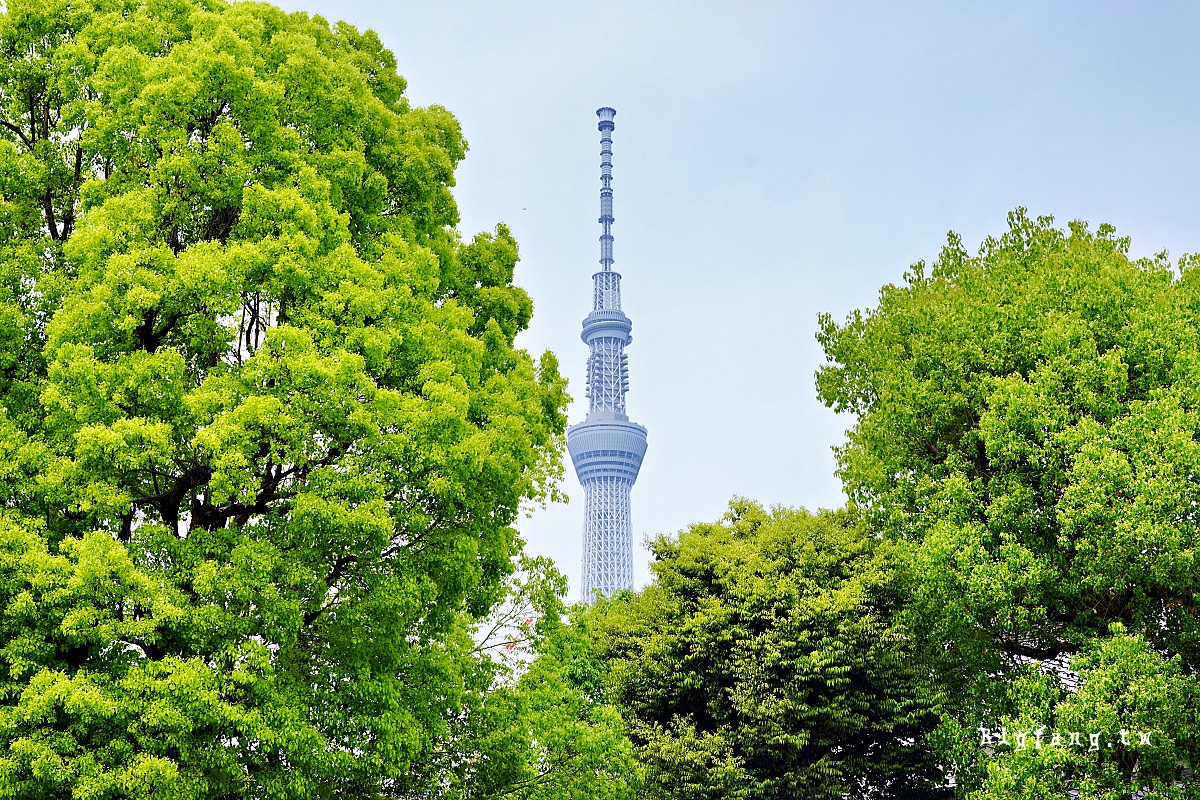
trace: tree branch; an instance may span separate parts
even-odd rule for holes
[[[330,589],[345,573],[347,567],[357,562],[357,555],[349,554],[339,558],[335,561],[330,573],[323,583]],[[305,614],[303,622],[305,626],[311,625],[323,614],[336,604],[336,596],[318,608]]]
[[[0,120],[0,125],[14,133],[19,137],[21,141],[28,149],[32,151],[34,146],[32,142],[26,137],[24,131],[18,126],[6,120]]]

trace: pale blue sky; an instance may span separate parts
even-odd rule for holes
[[[535,301],[534,322],[521,344],[535,352],[553,349],[580,400],[586,348],[577,338],[598,257],[598,142],[595,108],[614,106],[615,267],[623,274],[625,308],[632,320],[630,416],[648,428],[650,446],[633,498],[635,538],[718,518],[732,495],[812,508],[841,505],[831,449],[847,425],[815,401],[813,374],[822,357],[813,336],[818,312],[845,313],[874,303],[881,284],[899,281],[909,263],[935,257],[949,229],[959,231],[972,250],[985,235],[1002,233],[1009,209],[1114,224],[1140,254],[1200,251],[1200,117],[1195,103],[1200,75],[1200,4],[1185,2],[852,2],[662,2],[631,0],[592,4],[546,0],[399,3],[373,0],[283,0],[277,4],[375,29],[397,58],[414,104],[443,104],[460,118],[471,147],[456,188],[466,237],[503,220],[513,228],[523,252],[517,278]],[[583,494],[568,465],[570,504],[540,511],[521,524],[531,551],[554,556],[578,593]],[[648,580],[647,553],[635,549],[637,582]]]

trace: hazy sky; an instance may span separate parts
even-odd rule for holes
[[[649,450],[632,497],[635,539],[718,518],[733,494],[775,504],[834,507],[843,501],[832,452],[848,423],[816,402],[813,375],[823,357],[814,339],[817,314],[866,307],[914,261],[934,258],[951,228],[974,250],[984,236],[1004,232],[1006,212],[1019,205],[1067,221],[1111,222],[1141,256],[1167,249],[1173,256],[1200,250],[1200,113],[1195,102],[1200,71],[1200,4],[1192,2],[963,2],[702,2],[514,0],[507,2],[283,0],[277,4],[374,29],[396,56],[415,105],[443,104],[461,120],[471,149],[457,176],[464,237],[504,221],[515,231],[523,255],[517,278],[536,304],[533,325],[520,342],[531,351],[555,350],[576,396],[570,421],[582,420],[585,347],[578,337],[599,255],[597,107],[614,106],[615,268],[623,274],[624,308],[634,323],[629,414],[649,429]],[[555,556],[578,596],[583,493],[567,465],[570,504],[539,511],[520,524],[532,552]],[[635,546],[637,582],[648,580],[647,552]]]

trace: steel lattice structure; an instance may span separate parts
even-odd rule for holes
[[[568,428],[568,449],[584,491],[586,508],[582,571],[583,599],[593,601],[597,591],[607,596],[618,590],[633,588],[633,541],[630,511],[630,492],[638,475],[647,444],[646,428],[627,419],[625,397],[629,387],[627,358],[623,349],[631,343],[631,322],[621,309],[620,275],[613,270],[612,203],[612,138],[614,110],[608,107],[597,110],[601,140],[601,269],[594,274],[593,308],[583,322],[582,340],[589,346],[586,386],[589,408],[585,421]]]

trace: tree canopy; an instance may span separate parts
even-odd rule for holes
[[[818,514],[735,501],[724,519],[653,541],[654,582],[641,592],[566,611],[564,579],[543,561],[523,560],[514,523],[522,506],[555,495],[568,398],[552,354],[535,360],[514,342],[533,314],[529,296],[512,282],[519,249],[506,226],[462,240],[451,187],[468,145],[449,111],[410,106],[395,60],[374,33],[257,3],[220,0],[11,0],[0,4],[0,798],[468,798],[926,798],[953,793],[976,800],[1194,796],[1187,773],[1200,732],[1200,481],[1200,259],[1134,258],[1114,229],[1011,214],[1008,231],[970,256],[954,234],[933,264],[918,263],[869,310],[820,321],[819,398],[856,420],[837,456],[850,506]],[[487,626],[529,646],[529,661],[497,659]],[[1015,748],[991,733],[1036,731],[1038,747]],[[1097,736],[1098,747],[1040,744],[1071,732]]]
[[[973,257],[953,234],[933,265],[915,264],[901,286],[884,286],[876,307],[839,323],[824,316],[819,335],[829,362],[816,377],[820,398],[856,419],[837,458],[847,492],[874,528],[901,543],[910,582],[909,628],[955,701],[943,727],[944,746],[963,791],[981,789],[981,797],[1056,796],[1074,787],[1090,798],[1150,789],[1155,797],[1178,796],[1177,781],[1197,739],[1195,670],[1200,664],[1200,567],[1194,547],[1200,528],[1200,262],[1189,256],[1173,267],[1164,255],[1137,260],[1111,227],[1072,223],[1066,231],[1017,210],[1004,236],[987,239]],[[1105,742],[1117,741],[1119,729],[1154,731],[1150,743],[1086,753],[1059,751],[1054,769],[1043,753],[1006,754],[983,746],[979,727],[1005,726],[1105,732]],[[1067,665],[1079,674],[1075,689]]]
[[[678,536],[654,540],[654,582],[636,595],[617,599],[604,609],[593,638],[608,670],[609,700],[626,714],[631,736],[646,770],[644,796],[652,798],[927,798],[944,796],[944,779],[923,740],[937,724],[936,700],[893,616],[901,599],[891,561],[893,547],[855,526],[849,514],[782,509],[767,511],[751,501],[735,500],[723,521],[692,526]]]
[[[441,107],[411,108],[393,57],[373,33],[256,3],[207,0],[10,0],[0,16],[0,615],[0,797],[393,797],[411,789],[411,770],[458,716],[478,657],[469,625],[499,600],[520,542],[512,525],[522,503],[546,497],[559,473],[566,390],[549,353],[537,364],[513,343],[533,310],[527,294],[512,284],[517,245],[505,226],[462,242],[451,187],[466,146],[456,120]]]

